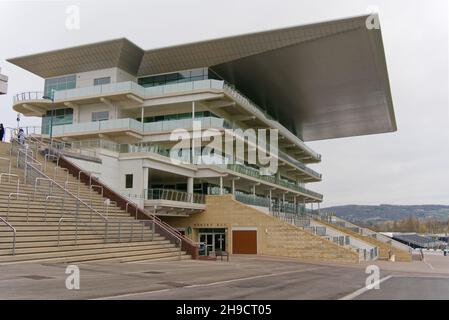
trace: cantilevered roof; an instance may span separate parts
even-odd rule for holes
[[[115,67],[118,67],[127,72],[132,74],[136,74],[138,70],[144,51],[127,39],[118,39],[58,50],[9,59],[7,61],[44,78],[48,78],[58,76]]]
[[[117,66],[137,76],[170,72],[200,67],[209,67],[251,99],[305,141],[354,136],[396,131],[396,126],[381,33],[380,29],[367,29],[366,24],[367,16],[352,18],[250,34],[144,51],[125,39],[116,40],[7,60],[43,77],[48,77]]]

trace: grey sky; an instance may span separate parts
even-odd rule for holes
[[[323,162],[315,166],[324,176],[323,182],[308,187],[325,194],[324,206],[344,204],[420,204],[424,203],[449,204],[449,62],[449,6],[447,0],[397,0],[371,1],[357,0],[227,1],[78,1],[0,1],[0,65],[2,72],[10,77],[9,94],[0,98],[1,121],[8,126],[15,126],[15,114],[10,107],[14,93],[43,89],[43,79],[6,62],[8,58],[125,36],[144,49],[149,49],[183,43],[347,17],[369,13],[371,8],[377,7],[379,11],[398,129],[396,133],[315,142],[308,144],[323,156]],[[80,6],[80,30],[69,30],[65,27],[66,7],[72,4]],[[38,118],[23,118],[21,125],[40,125]]]

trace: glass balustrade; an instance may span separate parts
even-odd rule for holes
[[[204,195],[196,193],[189,193],[181,191],[169,189],[144,189],[145,200],[163,200],[183,202],[201,204],[205,204],[205,199]]]

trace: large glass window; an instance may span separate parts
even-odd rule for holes
[[[149,117],[144,117],[144,123],[153,122],[165,121],[174,120],[186,119],[190,119],[192,118],[192,114],[191,112],[189,113],[173,114],[169,115],[165,115]],[[195,118],[215,117],[218,118],[218,116],[208,111],[201,111],[199,112],[195,112]],[[140,122],[141,118],[139,117],[135,119]]]
[[[47,134],[51,133],[50,132],[50,127],[52,114],[53,112],[53,126],[55,126],[67,124],[72,124],[73,122],[73,109],[69,108],[63,108],[65,109],[48,110],[45,115],[45,116],[42,117],[42,133]]]
[[[200,80],[211,79],[218,79],[219,77],[207,68],[200,68],[196,69],[178,72],[158,75],[148,76],[137,79],[139,84],[144,87],[149,87],[175,83],[187,82]]]
[[[94,79],[94,86],[100,85],[107,84],[111,83],[111,77],[101,77],[103,78],[98,78]]]
[[[46,79],[45,81],[44,90],[44,96],[51,97],[53,97],[53,91],[72,89],[76,87],[76,75],[69,75],[71,76],[66,76],[55,78]]]
[[[109,119],[109,111],[102,111],[98,112],[92,112],[92,121],[104,121]]]

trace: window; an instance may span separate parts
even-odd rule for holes
[[[50,124],[52,123],[53,126],[55,126],[67,124],[72,124],[73,122],[73,109],[69,108],[63,108],[65,109],[48,110],[44,116],[42,118],[42,124],[41,128],[43,134],[49,134],[50,130]]]
[[[101,111],[99,112],[92,112],[92,121],[101,121],[108,120],[109,118],[109,111]]]
[[[179,83],[193,81],[208,79],[208,68],[198,68],[200,69],[195,69],[184,71],[178,72],[159,75],[148,76],[144,77],[138,79],[138,84],[144,87],[149,87],[162,85],[174,83]]]
[[[69,75],[71,76],[66,76],[55,78],[47,79],[45,80],[44,91],[44,96],[52,97],[53,91],[72,89],[76,87],[76,75]]]
[[[128,188],[133,188],[133,174],[126,174],[125,177],[125,188],[130,189]]]
[[[111,77],[101,77],[103,78],[98,78],[94,79],[94,86],[100,85],[107,84],[111,83]]]

